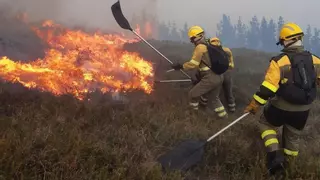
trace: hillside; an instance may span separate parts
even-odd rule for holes
[[[236,68],[234,72],[235,92],[238,109],[236,115],[230,115],[228,120],[215,120],[212,115],[203,113],[196,115],[190,115],[186,110],[187,106],[187,92],[190,87],[190,83],[162,84],[156,84],[154,92],[148,95],[139,91],[125,94],[128,101],[124,103],[116,103],[107,95],[95,93],[91,96],[91,101],[81,101],[69,95],[58,97],[51,94],[28,89],[16,84],[2,83],[0,87],[0,179],[66,179],[71,180],[88,179],[140,179],[151,180],[170,179],[174,180],[185,179],[199,179],[203,180],[216,179],[267,179],[264,163],[264,148],[261,142],[259,133],[255,127],[255,122],[259,115],[245,119],[212,141],[206,149],[206,156],[199,165],[186,173],[175,172],[169,173],[162,173],[156,161],[159,156],[184,139],[197,138],[207,138],[241,115],[242,111],[261,81],[267,64],[271,54],[243,49],[231,49],[234,53]],[[320,124],[316,121],[320,114],[317,110],[320,106],[317,100],[310,117],[307,128],[304,132],[299,161],[293,168],[289,179],[320,179],[318,156],[320,152],[319,134]],[[9,55],[18,59],[36,59],[30,56],[41,56],[42,49],[29,47],[43,47],[37,38],[12,30],[13,26],[4,26],[10,30],[0,32],[0,36],[3,41],[1,55]],[[164,73],[170,66],[164,60],[143,43],[135,43],[124,46],[126,50],[139,53],[142,57],[153,62],[156,69],[156,79],[183,78],[178,72]],[[169,42],[149,41],[170,59],[182,62],[189,59],[192,51],[192,45]],[[12,42],[10,47],[7,42]],[[25,37],[25,40],[17,37]]]

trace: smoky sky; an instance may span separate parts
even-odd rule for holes
[[[180,27],[186,22],[190,25],[202,25],[206,30],[214,32],[216,29],[216,25],[219,21],[223,13],[229,15],[234,24],[240,15],[244,22],[248,24],[249,20],[256,14],[260,20],[264,15],[267,19],[272,18],[276,19],[281,15],[287,21],[295,22],[299,24],[305,29],[308,24],[314,27],[319,27],[320,23],[317,19],[319,13],[318,8],[320,4],[319,0],[298,1],[286,0],[270,0],[266,1],[258,0],[233,0],[229,1],[215,0],[120,0],[125,16],[130,20],[133,14],[139,14],[143,9],[149,14],[156,15],[160,21],[170,22],[174,22]],[[112,4],[117,0],[25,0],[0,0],[1,6],[5,3],[15,11],[23,11],[27,13],[30,20],[52,19],[58,21],[66,23],[70,25],[80,25],[103,29],[122,31],[118,26],[113,18],[110,8]]]
[[[86,26],[103,29],[120,30],[113,17],[111,11],[111,5],[117,1],[115,0],[49,0],[0,0],[1,6],[7,6],[11,7],[13,14],[17,12],[26,12],[27,16],[30,21],[37,21],[46,19],[50,19],[70,25],[79,25]],[[145,9],[147,14],[156,14],[157,9],[156,9],[154,0],[121,0],[121,5],[124,13],[129,21],[132,17],[133,13],[138,13]]]
[[[320,27],[320,22],[316,20],[320,13],[318,9],[320,2],[319,0],[309,0],[305,1],[291,0],[270,0],[266,1],[260,0],[228,0],[230,1],[216,0],[162,0],[158,2],[158,9],[162,19],[168,20],[172,19],[179,23],[188,22],[190,25],[199,24],[214,32],[216,29],[216,25],[221,18],[223,13],[230,15],[232,21],[235,23],[240,15],[248,25],[251,18],[255,15],[261,20],[264,15],[267,19],[272,18],[277,19],[280,15],[284,17],[285,21],[289,21],[298,23],[305,29],[308,24],[314,27]]]

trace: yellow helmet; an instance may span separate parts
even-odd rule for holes
[[[304,35],[303,31],[297,24],[293,23],[287,23],[283,25],[279,33],[279,43],[278,41],[277,45],[284,43],[282,42],[285,41],[297,38],[302,38]]]
[[[192,39],[201,38],[203,36],[204,32],[204,30],[199,26],[193,26],[189,29],[188,34],[189,37],[192,41]]]
[[[219,45],[217,46],[221,45],[220,39],[218,37],[214,37],[210,39],[210,43],[214,45]]]

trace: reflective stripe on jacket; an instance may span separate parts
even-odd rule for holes
[[[290,61],[287,55],[279,55],[271,59],[270,63],[265,75],[264,80],[261,85],[259,90],[254,94],[253,98],[262,105],[265,105],[271,97],[270,103],[276,107],[288,111],[305,111],[310,109],[311,105],[299,105],[290,103],[286,101],[276,94],[280,86],[281,81],[285,80],[283,77],[284,72],[290,70]],[[320,78],[320,59],[313,55],[313,62],[318,78]],[[303,51],[303,47],[293,47],[282,50],[287,51],[296,52]]]
[[[209,65],[211,65],[209,57],[208,52],[206,45],[202,44],[199,44],[195,47],[191,60],[183,64],[183,69],[185,69],[185,70],[198,68],[201,71],[207,71],[211,69],[208,67],[203,63],[201,62],[204,62]]]

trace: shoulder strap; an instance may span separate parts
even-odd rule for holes
[[[207,54],[209,58],[210,63],[211,62],[211,58],[208,51],[209,51],[208,47],[209,49],[209,41],[206,42],[208,43],[204,43],[202,44],[206,45],[207,49]],[[201,60],[202,63],[209,68],[211,68],[207,63]]]
[[[293,56],[300,54],[298,55],[310,55],[308,56],[312,58],[312,53],[309,53],[311,52],[304,50],[306,51],[299,52],[301,53],[291,52],[289,53],[287,52],[283,54],[287,55],[290,61],[291,64],[293,60],[293,58],[292,60]]]
[[[278,61],[284,56],[289,54],[286,53],[285,52],[281,53],[279,55],[275,56],[273,56],[270,60],[270,62],[273,60],[277,62]]]
[[[204,42],[201,42],[195,46],[199,46],[197,45],[202,44],[206,46],[208,50],[209,43],[210,43],[209,39]],[[201,58],[200,63],[202,63],[208,67],[211,68],[208,64],[203,61],[202,60]],[[210,59],[210,56],[209,57]]]

